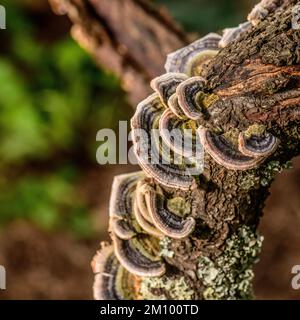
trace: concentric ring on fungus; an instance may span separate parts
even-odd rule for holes
[[[226,139],[221,135],[217,135],[202,127],[197,130],[198,131],[200,138],[202,144],[206,152],[220,165],[230,170],[246,170],[254,168],[258,166],[265,158],[255,158],[247,156],[243,154],[238,150]]]
[[[131,274],[120,264],[115,255],[113,249],[113,245],[108,245],[101,248],[94,257],[91,264],[95,277],[93,288],[93,294],[95,300],[128,300],[135,299],[134,294],[134,287],[137,280],[135,276]]]
[[[134,220],[132,203],[133,199],[132,198],[137,186],[137,182],[141,179],[145,177],[142,171],[127,174],[123,174],[115,177],[113,182],[110,200],[109,211],[110,220],[109,222],[110,226],[110,230],[116,234],[119,238],[124,239],[130,239],[135,235],[137,231],[134,226],[133,221]]]
[[[195,182],[194,176],[190,175],[191,170],[198,169],[198,164],[190,159],[179,157],[173,152],[166,145],[161,139],[158,126],[160,118],[164,110],[164,108],[157,94],[152,94],[152,95],[137,105],[136,112],[131,121],[132,133],[135,154],[140,165],[147,176],[153,178],[159,183],[168,187],[179,188],[183,190],[188,190]]]
[[[138,237],[134,237],[128,240],[123,240],[119,238],[114,234],[111,235],[112,238],[114,249],[115,254],[122,266],[131,273],[143,277],[150,276],[157,277],[163,275],[165,272],[165,264],[161,260],[160,256],[154,256],[148,251],[149,245],[149,240],[145,249],[145,245],[140,241]]]
[[[175,72],[184,73],[190,76],[195,76],[199,75],[201,71],[204,64],[209,62],[218,52],[219,48],[219,42],[221,38],[218,34],[210,33],[204,37],[199,39],[187,46],[169,54],[168,54],[165,66],[165,70],[168,72]]]
[[[203,115],[203,107],[200,103],[200,98],[204,92],[203,92],[205,85],[205,80],[201,77],[192,77],[178,85],[176,92],[178,99],[179,104],[182,110],[187,117],[193,120],[199,120]]]
[[[183,81],[189,78],[186,75],[182,73],[167,73],[153,79],[150,83],[150,87],[156,92],[157,92],[161,100],[165,107],[168,107],[168,101],[169,99],[176,91],[177,86]]]
[[[164,234],[169,237],[177,239],[181,239],[186,237],[190,235],[193,231],[195,227],[195,221],[193,217],[188,217],[185,219],[174,214],[165,208],[163,195],[158,194],[154,189],[145,191],[145,197],[148,209],[153,220],[154,225]]]
[[[188,127],[187,124],[192,120],[188,121],[179,119],[173,114],[171,110],[167,109],[163,113],[160,119],[159,124],[159,128],[161,136],[165,143],[176,153],[185,157],[196,157],[196,151],[198,155],[202,154],[202,147],[199,140],[197,144],[196,128]]]
[[[254,157],[267,157],[276,151],[277,148],[279,144],[279,139],[278,139],[274,136],[271,134],[266,132],[260,135],[253,135],[250,137],[246,137],[245,133],[240,133],[239,138],[239,148],[240,152],[247,156]]]
[[[178,98],[175,92],[169,99],[168,102],[168,107],[172,112],[175,115],[179,118],[182,119],[186,119],[186,116],[180,106],[178,100]]]

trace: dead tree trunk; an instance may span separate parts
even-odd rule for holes
[[[134,287],[138,293],[133,297],[154,298],[208,299],[213,298],[229,299],[238,298],[242,299],[251,297],[252,267],[259,253],[262,240],[256,233],[257,228],[265,201],[269,193],[269,188],[276,172],[288,166],[288,162],[300,153],[300,135],[299,131],[300,113],[300,31],[292,27],[292,23],[296,1],[277,1],[283,5],[219,53],[207,67],[203,75],[206,79],[205,92],[217,96],[218,100],[209,107],[209,116],[197,123],[208,130],[225,136],[232,141],[236,140],[237,133],[245,132],[254,126],[264,126],[267,132],[280,139],[279,147],[266,161],[252,169],[243,171],[229,169],[219,164],[207,153],[205,157],[205,170],[199,179],[197,188],[188,191],[193,217],[196,221],[195,231],[188,238],[176,240],[165,237],[160,244],[160,252],[167,264],[167,272],[161,279],[142,277]],[[141,95],[131,98],[135,101],[148,93],[146,86],[149,79],[162,72],[165,54],[182,45],[188,40],[167,18],[156,19],[158,14],[142,1],[124,1],[122,7],[118,1],[86,1],[73,0],[57,1],[63,11],[67,12],[75,24],[73,36],[89,50],[100,63],[105,64],[113,71],[120,75],[124,82],[125,88],[140,87],[136,89]],[[142,40],[146,32],[153,41],[146,44]],[[141,46],[135,55],[130,50],[131,46]],[[105,15],[114,8],[117,15]],[[150,28],[145,27],[145,11]],[[124,9],[122,13],[113,6],[118,5]],[[174,196],[179,196],[178,190],[173,190]],[[156,29],[161,36],[157,37]],[[132,34],[135,30],[142,31]],[[148,57],[147,52],[153,52]]]

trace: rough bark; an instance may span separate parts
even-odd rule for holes
[[[188,193],[192,206],[192,214],[197,222],[196,230],[188,239],[165,241],[163,245],[164,257],[168,263],[167,278],[175,280],[183,276],[194,299],[213,298],[250,298],[252,276],[247,275],[254,263],[249,256],[257,257],[261,241],[255,234],[270,187],[276,172],[288,166],[288,161],[300,154],[300,134],[299,130],[300,114],[300,46],[300,32],[292,28],[292,8],[298,1],[285,1],[282,8],[273,13],[239,39],[221,51],[206,69],[205,74],[207,81],[206,91],[217,95],[220,99],[208,110],[211,116],[199,123],[212,130],[234,136],[237,131],[243,131],[253,124],[264,124],[269,132],[280,138],[279,148],[270,158],[256,169],[241,171],[228,170],[214,162],[209,155],[205,155],[205,171],[200,177],[200,187]],[[143,97],[148,91],[136,86],[145,87],[149,79],[162,71],[166,53],[184,44],[187,39],[175,28],[168,29],[174,37],[166,46],[161,47],[164,37],[153,45],[158,58],[154,60],[139,54],[148,49],[143,46],[136,55],[130,54],[129,47],[143,43],[143,32],[129,39],[130,30],[137,20],[128,13],[128,29],[114,24],[121,18],[104,19],[105,9],[110,10],[118,1],[88,1],[89,6],[78,0],[56,1],[62,4],[75,24],[73,35],[95,56],[97,61],[105,61],[112,71],[124,74],[123,80],[127,89],[134,87]],[[159,297],[166,294],[161,283],[157,287],[149,282],[143,285],[151,296]],[[127,1],[129,7],[136,5],[135,11],[149,14],[149,8],[141,1]],[[128,51],[124,55],[115,50],[116,45],[124,44]],[[103,36],[103,29],[106,40],[109,46],[101,46],[99,41]],[[243,257],[232,257],[239,253],[247,255],[250,251],[247,261],[243,261]],[[102,26],[115,25],[113,33],[106,33],[108,28]],[[118,59],[109,57],[114,49]],[[153,72],[149,72],[149,63],[154,63]],[[161,28],[161,24],[154,19],[156,13],[150,16]],[[235,284],[246,288],[236,291]],[[127,77],[138,79],[131,83]],[[226,261],[221,268],[218,261]],[[174,190],[174,195],[180,195],[179,191]],[[118,63],[110,63],[110,58]],[[227,262],[236,259],[237,263]],[[228,279],[226,273],[233,277]],[[241,274],[244,278],[237,280]],[[163,23],[164,28],[170,25]],[[221,272],[223,278],[218,279]],[[220,281],[217,285],[216,279]]]
[[[198,192],[197,201],[201,206],[196,210],[202,225],[210,227],[209,237],[203,239],[195,235],[184,241],[173,241],[168,247],[176,253],[171,263],[186,274],[190,274],[190,270],[197,271],[199,258],[203,254],[214,262],[221,253],[228,240],[236,230],[242,226],[247,225],[253,230],[257,228],[264,204],[271,183],[276,172],[287,166],[288,161],[300,154],[300,137],[299,133],[300,109],[300,79],[299,75],[300,31],[292,29],[291,21],[293,17],[292,8],[298,1],[289,1],[289,3],[251,30],[238,41],[221,51],[215,59],[211,62],[206,71],[206,77],[208,81],[206,90],[218,95],[221,99],[210,108],[211,117],[203,123],[207,127],[225,133],[245,130],[252,124],[258,123],[266,126],[268,131],[279,137],[281,141],[279,149],[266,162],[256,169],[245,171],[232,171],[218,165],[207,155],[205,159],[205,170],[203,178],[206,182],[206,187],[202,194]],[[203,283],[194,291],[201,293]]]
[[[141,0],[49,0],[56,13],[61,14],[67,14],[73,23],[72,34],[75,40],[91,54],[96,62],[102,67],[114,73],[121,79],[123,87],[128,93],[130,101],[135,104],[150,93],[149,81],[156,76],[164,73],[164,61],[167,54],[183,46],[189,42],[189,38],[171,18],[166,11],[157,9],[149,1]]]

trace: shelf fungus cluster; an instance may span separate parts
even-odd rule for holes
[[[256,167],[264,161],[270,155],[275,152],[279,143],[279,139],[267,132],[263,126],[255,125],[251,125],[245,132],[241,132],[236,139],[229,139],[226,134],[220,135],[215,134],[203,127],[198,127],[198,132],[202,143],[206,152],[220,165],[230,170],[248,170]]]
[[[141,172],[130,173],[115,177],[112,188],[109,212],[109,229],[112,241],[112,246],[104,245],[94,258],[92,265],[95,274],[94,295],[95,299],[137,299],[140,277],[159,277],[165,274],[166,266],[159,253],[159,241],[166,236],[176,239],[181,239],[189,236],[195,228],[195,219],[189,216],[190,209],[188,205],[183,206],[184,198],[178,197],[172,197],[161,187],[154,183]],[[174,209],[179,201],[181,207],[185,207],[184,214]],[[131,282],[129,288],[127,282]]]
[[[148,97],[139,103],[131,122],[134,151],[142,171],[118,176],[114,178],[109,210],[109,229],[112,241],[112,246],[104,245],[93,260],[92,265],[95,274],[94,295],[96,299],[142,299],[140,285],[144,278],[165,276],[169,266],[160,253],[160,242],[164,239],[184,240],[193,234],[196,227],[196,221],[192,214],[192,205],[189,196],[195,189],[205,187],[200,184],[208,178],[201,179],[204,169],[212,161],[229,170],[247,170],[255,168],[275,152],[280,141],[262,125],[253,124],[243,131],[233,128],[233,132],[223,132],[212,125],[210,108],[222,98],[208,89],[203,69],[217,55],[219,50],[238,38],[252,26],[251,21],[234,28],[224,30],[223,37],[212,33],[175,52],[168,55],[165,67],[166,73],[152,80],[150,85],[154,92]],[[177,210],[179,206],[185,210]]]

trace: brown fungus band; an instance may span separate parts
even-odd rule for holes
[[[267,157],[276,151],[277,148],[279,143],[279,139],[267,132],[264,133],[259,135],[254,134],[250,137],[246,137],[245,133],[240,133],[239,138],[239,149],[241,153],[247,156],[254,157]]]
[[[112,237],[115,255],[123,267],[131,273],[141,277],[150,276],[162,276],[165,272],[165,265],[162,261],[157,251],[153,250],[153,245],[157,246],[156,239],[145,236],[144,239],[141,235],[132,238],[128,240],[122,240],[112,233]]]
[[[129,239],[133,237],[136,233],[138,231],[134,224],[134,219],[132,203],[133,201],[133,195],[136,189],[137,182],[145,177],[142,171],[132,173],[120,175],[115,177],[113,182],[111,194],[109,210],[110,222],[110,231],[114,232],[116,235],[122,239]]]
[[[197,169],[197,163],[186,158],[178,157],[166,145],[161,139],[159,131],[159,120],[164,110],[164,108],[157,93],[152,95],[140,103],[137,107],[135,114],[131,120],[132,134],[135,154],[140,165],[147,176],[153,178],[159,183],[165,186],[179,188],[187,191],[195,182],[193,175],[188,174],[193,170]]]
[[[237,27],[231,28],[227,28],[223,30],[223,34],[222,39],[221,39],[219,44],[220,48],[223,48],[230,44],[232,42],[239,39],[243,33],[244,33],[250,29],[252,25],[251,24],[250,22],[246,22],[241,24]]]
[[[137,277],[129,273],[125,268],[121,266],[114,253],[113,247],[114,246],[110,245],[103,246],[97,253],[93,259],[91,264],[95,277],[93,288],[94,300],[128,300],[135,299],[135,286],[138,281]]]
[[[283,0],[262,0],[261,2],[256,5],[255,6],[252,10],[248,16],[248,21],[249,21],[255,26],[260,22],[264,20],[267,16],[276,10],[283,2]]]
[[[218,48],[219,42],[221,38],[218,34],[211,33],[200,39],[199,39],[187,46],[172,53],[168,54],[166,63],[165,68],[167,72],[175,72],[184,73],[190,76],[195,76],[200,74],[204,64],[209,62],[218,52]]]
[[[173,114],[171,110],[167,109],[162,115],[159,122],[159,128],[161,136],[164,142],[177,154],[181,155],[185,157],[195,157],[201,154],[202,149],[200,144],[197,140],[196,129],[196,125],[193,121],[189,120],[190,121],[178,119],[175,114]]]
[[[153,79],[150,84],[151,88],[156,92],[157,92],[161,100],[165,107],[168,107],[168,101],[169,99],[176,91],[177,86],[183,81],[189,78],[186,75],[182,73],[167,73]]]
[[[170,111],[180,119],[186,119],[186,116],[180,106],[178,100],[177,94],[175,93],[169,98],[168,103],[168,107]]]
[[[176,92],[178,99],[179,104],[186,117],[193,120],[197,120],[203,117],[203,106],[201,102],[201,98],[203,97],[205,84],[205,80],[201,77],[193,77],[183,82],[177,87]]]
[[[258,166],[265,158],[260,158],[250,157],[243,154],[230,142],[222,135],[217,135],[202,127],[201,126],[198,130],[201,142],[206,152],[220,165],[230,170],[246,170],[254,168]]]
[[[195,227],[195,222],[194,218],[190,217],[184,218],[177,215],[168,210],[166,207],[164,196],[160,194],[153,189],[147,189],[149,190],[145,193],[145,197],[148,209],[155,225],[161,232],[167,236],[178,239],[184,238],[190,235],[193,231]]]

